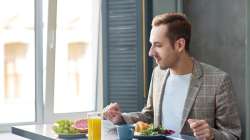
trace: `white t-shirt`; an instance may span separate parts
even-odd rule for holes
[[[180,128],[183,112],[184,106],[188,91],[192,74],[193,73],[182,75],[178,75],[172,74],[170,71],[170,74],[166,82],[165,90],[163,99],[162,110],[162,126],[165,128],[173,130],[177,133],[180,133]]]

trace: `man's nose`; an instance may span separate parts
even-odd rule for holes
[[[152,57],[154,56],[154,52],[153,47],[150,47],[150,49],[148,54],[151,58]]]

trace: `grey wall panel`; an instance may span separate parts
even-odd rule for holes
[[[245,58],[246,62],[246,68],[245,75],[246,73],[246,78],[245,82],[246,80],[245,86],[246,84],[246,96],[245,100],[246,104],[246,126],[245,133],[246,131],[245,135],[246,133],[245,139],[250,139],[250,132],[249,134],[250,130],[250,101],[249,103],[250,99],[250,0],[247,0],[245,6],[247,10],[246,9],[247,21],[247,34],[246,32],[247,38],[245,42],[246,42],[246,60]]]
[[[173,12],[177,11],[177,1],[175,0],[153,0],[153,14],[154,16],[160,14],[167,12]]]
[[[238,101],[239,107],[243,128],[245,131],[246,123],[246,105],[245,98],[248,93],[245,89],[246,57],[246,26],[247,20],[246,13],[245,0],[219,0],[186,0],[183,5],[184,7],[184,12],[188,17],[192,24],[191,54],[201,61],[206,62],[213,65],[218,67],[230,74],[233,81],[236,97]]]

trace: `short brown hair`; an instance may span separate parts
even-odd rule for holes
[[[174,45],[174,42],[179,39],[182,38],[186,39],[185,40],[185,49],[188,53],[189,51],[189,46],[191,35],[191,23],[190,23],[185,15],[181,13],[164,13],[166,14],[162,14],[155,17],[154,18],[152,22],[152,26],[155,27],[153,26],[167,25],[168,29],[168,31],[166,34],[166,35],[169,39],[171,44]]]

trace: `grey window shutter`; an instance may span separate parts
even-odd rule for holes
[[[104,106],[112,102],[118,102],[121,107],[123,112],[127,112],[140,111],[143,106],[143,77],[142,48],[141,37],[142,31],[141,16],[141,1],[137,0],[103,0],[102,14],[103,20],[102,22],[103,26],[103,64],[104,68],[103,72],[104,76]]]

